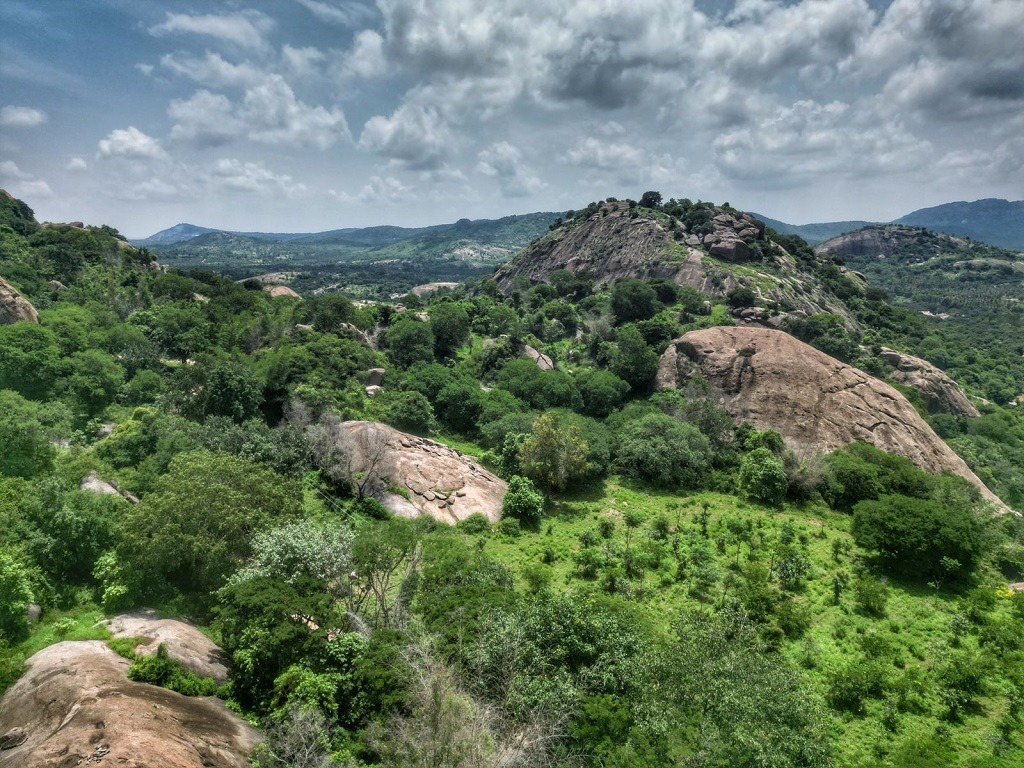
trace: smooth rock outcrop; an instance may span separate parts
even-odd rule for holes
[[[484,514],[491,522],[500,519],[502,501],[507,487],[505,482],[468,457],[449,447],[428,439],[401,432],[379,422],[350,421],[341,425],[344,431],[343,448],[348,458],[353,476],[370,477],[367,486],[392,513],[406,517],[429,515],[444,523],[454,524],[474,513]]]
[[[127,680],[126,675],[130,662],[114,653],[101,641],[65,641],[41,650],[28,660],[26,674],[0,699],[0,734],[11,734],[11,747],[0,752],[0,768],[60,768],[93,764],[139,768],[248,768],[247,756],[259,741],[258,733],[226,708],[219,699],[187,697],[167,689]]]
[[[280,285],[275,285],[271,286],[267,286],[265,289],[271,297],[276,298],[280,297],[295,298],[301,298],[300,294],[299,294],[288,286]]]
[[[839,361],[781,331],[752,327],[717,327],[688,333],[672,343],[661,359],[656,384],[659,389],[678,388],[692,372],[701,374],[719,394],[721,405],[735,418],[751,421],[757,428],[777,430],[793,447],[829,452],[856,441],[867,442],[888,452],[907,457],[924,470],[935,474],[949,472],[962,476],[978,487],[985,497],[1005,510],[1005,506],[952,450],[939,438],[902,394],[889,385],[853,367]]]
[[[197,675],[214,679],[220,685],[227,681],[231,661],[223,650],[190,623],[176,619],[161,619],[154,610],[143,609],[113,617],[105,623],[114,636],[123,638],[138,637],[146,640],[136,648],[136,656],[146,656],[155,654],[160,644],[164,644],[169,657],[178,661]]]
[[[34,306],[13,287],[2,278],[0,278],[0,324],[12,324],[18,322],[38,322],[38,314]]]
[[[980,413],[955,382],[940,369],[925,360],[887,348],[882,348],[880,357],[895,368],[889,377],[898,383],[915,389],[922,397],[930,413],[943,413],[972,418],[978,418]]]

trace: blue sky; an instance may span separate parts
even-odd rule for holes
[[[26,200],[42,219],[109,223],[131,236],[146,235],[180,221],[241,230],[306,231],[384,223],[411,225],[579,207],[598,197],[637,197],[644,191],[723,202],[795,223],[854,218],[889,219],[926,205],[984,197],[1024,198],[1024,2],[1017,0],[805,0],[799,3],[762,0],[268,0],[262,1],[0,0],[0,185]]]

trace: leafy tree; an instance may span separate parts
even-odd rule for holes
[[[484,394],[480,388],[479,384],[471,380],[457,380],[447,385],[439,392],[435,401],[437,412],[440,419],[447,427],[464,434],[471,434],[476,431],[479,416],[483,406]]]
[[[252,556],[249,562],[230,577],[228,584],[235,584],[252,579],[267,579],[293,583],[301,578],[322,584],[326,591],[339,591],[343,596],[351,567],[351,554],[353,534],[348,528],[335,524],[320,524],[307,520],[299,520],[277,527],[257,532],[252,541]]]
[[[238,363],[224,361],[216,364],[207,373],[205,383],[202,388],[200,399],[201,412],[207,416],[225,416],[239,423],[258,415],[263,399],[261,382],[249,368]]]
[[[663,200],[661,193],[656,191],[646,191],[641,197],[639,203],[640,207],[655,209],[659,208]]]
[[[764,447],[759,447],[747,454],[741,462],[739,480],[741,490],[748,496],[768,504],[777,504],[781,502],[788,488],[789,483],[788,478],[781,462],[772,451]]]
[[[15,476],[28,478],[48,472],[51,468],[56,452],[44,425],[40,420],[41,408],[11,390],[0,390],[0,475]]]
[[[626,278],[616,282],[612,290],[611,299],[611,308],[617,324],[622,324],[651,318],[661,310],[662,306],[658,300],[656,292],[647,282],[633,278]]]
[[[439,359],[444,359],[452,357],[457,349],[468,339],[470,326],[469,316],[465,308],[462,304],[449,301],[443,301],[432,306],[429,311],[430,325],[434,338],[434,354]]]
[[[98,350],[87,350],[75,353],[67,362],[68,375],[62,384],[88,416],[95,416],[113,402],[124,380],[124,370],[109,353]]]
[[[657,413],[647,415],[626,425],[622,431],[615,464],[623,474],[639,478],[656,485],[667,487],[699,487],[705,480],[710,467],[709,458],[710,444],[706,437],[693,425],[681,423],[667,415]]]
[[[384,333],[384,342],[391,358],[400,368],[408,368],[418,362],[431,362],[434,358],[434,337],[429,325],[414,318],[400,315]]]
[[[942,575],[947,570],[942,561],[957,563],[952,575],[963,576],[971,572],[985,551],[986,545],[982,523],[971,507],[952,507],[933,500],[917,499],[895,494],[887,494],[878,499],[859,502],[854,508],[854,516],[851,532],[857,545],[876,553],[887,570],[894,573],[917,577]]]
[[[7,389],[15,391],[29,399],[37,400],[44,399],[52,388],[60,369],[59,351],[54,335],[42,326],[32,323],[17,323],[9,325],[0,325],[0,389]]]
[[[287,520],[299,511],[302,495],[298,485],[256,464],[221,453],[200,450],[178,455],[171,461],[168,473],[158,480],[154,489],[126,516],[117,550],[119,559],[130,572],[137,593],[159,592],[168,585],[187,593],[206,594],[222,586],[229,575],[251,552],[251,536],[259,530]]]
[[[546,413],[535,420],[531,434],[527,436],[520,446],[519,461],[523,473],[543,488],[560,491],[587,475],[591,468],[587,460],[588,446],[583,440],[578,426],[570,423],[563,425],[555,414]]]
[[[33,598],[30,575],[27,568],[14,557],[12,552],[0,548],[0,635],[15,641],[21,640],[28,632],[28,606]]]
[[[155,311],[153,318],[153,335],[158,344],[170,355],[184,361],[208,347],[210,342],[210,327],[199,308],[194,306],[184,306],[176,304],[165,304]]]
[[[377,396],[374,401],[375,405],[380,408],[382,420],[401,430],[422,433],[430,432],[435,427],[435,414],[430,402],[424,395],[417,391],[392,391],[388,390]]]
[[[311,300],[312,324],[318,331],[336,333],[346,324],[353,324],[356,319],[356,310],[354,304],[346,297],[337,293],[326,293]]]
[[[609,371],[598,369],[586,369],[576,376],[575,381],[581,395],[584,413],[601,418],[608,416],[622,401],[628,393],[630,388],[628,383]]]
[[[502,503],[502,514],[517,519],[525,525],[533,527],[539,523],[543,514],[544,504],[543,495],[535,489],[533,484],[528,478],[520,476],[513,476],[509,481],[508,488]]]
[[[616,348],[610,368],[612,372],[628,383],[636,391],[648,387],[658,369],[659,356],[648,346],[635,326],[630,325],[619,330],[616,335]]]

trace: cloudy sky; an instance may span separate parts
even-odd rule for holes
[[[636,197],[649,188],[670,196],[723,202],[795,223],[855,218],[887,220],[924,206],[983,197],[1024,198],[1024,0],[245,0],[0,0],[0,185],[28,201],[42,219],[110,223],[129,236],[144,236],[180,221],[242,230],[307,231],[385,223],[413,225],[576,207],[606,196]]]

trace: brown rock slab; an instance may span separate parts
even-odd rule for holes
[[[500,519],[502,501],[507,487],[505,482],[470,458],[447,446],[428,439],[400,432],[380,422],[350,421],[342,424],[345,435],[342,447],[350,459],[352,473],[362,476],[369,472],[376,476],[376,496],[393,514],[409,517],[429,515],[444,523],[454,524],[475,512],[480,512],[493,522]],[[393,489],[404,489],[409,495],[408,499]]]
[[[0,699],[0,732],[19,744],[0,752],[0,768],[60,768],[92,764],[141,768],[248,768],[247,756],[259,741],[259,734],[214,698],[191,698],[163,688],[127,680],[126,674],[130,662],[114,653],[101,641],[65,641],[41,650],[28,660],[26,674]],[[27,736],[22,742],[19,729]]]
[[[655,385],[660,389],[677,388],[691,373],[698,372],[716,389],[722,406],[735,418],[748,420],[760,429],[775,429],[794,447],[829,452],[856,441],[867,442],[883,450],[907,457],[923,469],[934,474],[949,472],[960,475],[978,487],[984,497],[1005,511],[1006,507],[957,455],[939,438],[902,394],[886,383],[817,350],[782,331],[748,326],[718,327],[688,333],[671,344],[661,360]]]
[[[155,611],[147,609],[118,615],[107,621],[107,626],[115,637],[143,637],[147,641],[136,648],[136,656],[147,656],[155,653],[161,643],[165,645],[168,655],[199,676],[212,678],[220,685],[227,681],[231,661],[225,652],[193,625],[183,620],[160,618]]]
[[[12,324],[18,322],[27,322],[38,323],[38,313],[32,304],[26,299],[12,286],[0,277],[0,324]]]

